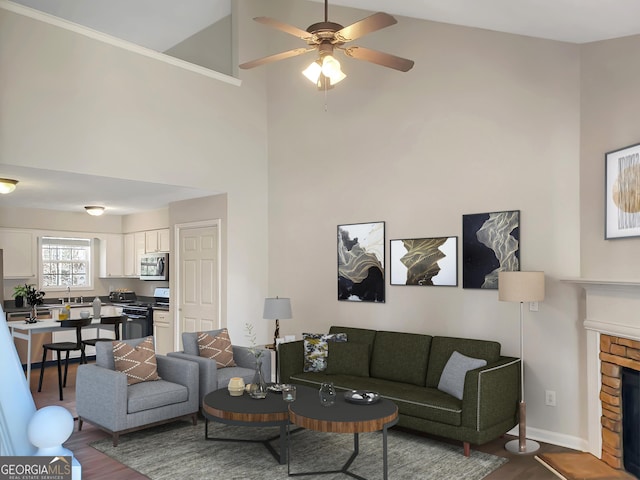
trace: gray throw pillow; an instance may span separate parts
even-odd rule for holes
[[[467,371],[486,366],[487,361],[483,359],[478,359],[466,356],[454,351],[447,362],[444,368],[438,385],[438,389],[455,397],[462,401],[463,395],[465,378]]]

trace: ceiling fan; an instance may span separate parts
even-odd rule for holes
[[[324,21],[310,25],[306,31],[293,26],[268,17],[255,17],[256,21],[302,39],[309,47],[290,50],[251,61],[238,65],[244,70],[318,50],[319,56],[303,73],[308,79],[317,85],[319,89],[331,88],[346,77],[334,55],[336,50],[341,52],[347,56],[404,72],[409,70],[415,65],[413,61],[386,53],[358,46],[345,44],[368,34],[397,23],[396,19],[391,15],[381,12],[376,13],[350,25],[345,27],[337,23],[328,21],[328,0],[324,1]]]

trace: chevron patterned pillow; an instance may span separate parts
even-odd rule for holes
[[[227,328],[225,328],[214,336],[206,332],[198,332],[198,347],[200,356],[215,360],[218,368],[237,366],[233,358],[233,350]]]
[[[122,342],[113,342],[113,350],[115,369],[126,374],[128,386],[147,381],[152,381],[160,379],[157,372],[157,365],[155,352],[153,342],[153,337],[148,337],[143,341],[134,347]]]

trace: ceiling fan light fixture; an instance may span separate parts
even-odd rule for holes
[[[5,178],[0,178],[0,194],[8,194],[14,191],[18,182],[17,180]]]
[[[105,210],[105,207],[101,206],[85,206],[84,208],[89,215],[95,216],[99,216],[103,214]]]
[[[302,72],[305,77],[314,84],[318,84],[317,83],[322,72],[322,67],[319,60],[313,62]]]

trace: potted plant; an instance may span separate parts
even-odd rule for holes
[[[22,308],[24,305],[24,300],[28,293],[26,284],[22,285],[18,285],[14,287],[13,295],[16,308]]]
[[[27,292],[25,297],[27,302],[31,308],[31,323],[36,322],[37,320],[37,306],[43,303],[45,292],[36,290],[35,286],[26,284],[25,285]]]

